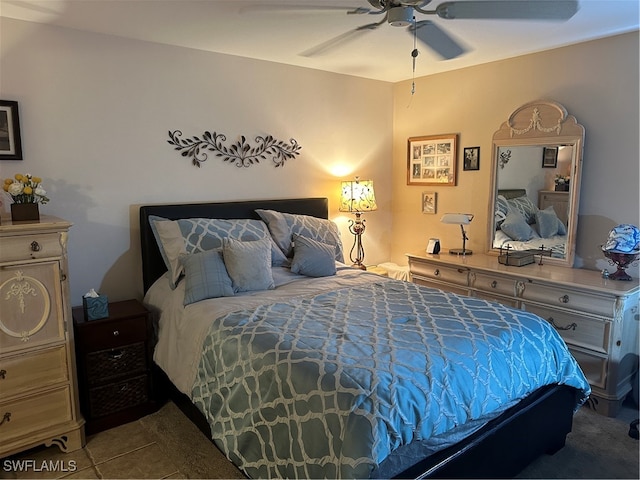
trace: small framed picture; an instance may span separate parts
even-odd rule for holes
[[[464,148],[463,170],[479,170],[480,154],[480,146],[476,147],[468,147]]]
[[[543,151],[542,168],[557,168],[558,147],[544,147]]]
[[[430,136],[412,137],[408,139],[407,168],[407,185],[427,185],[452,186],[456,185],[457,134],[447,134]]]
[[[437,213],[437,192],[422,192],[422,213],[427,214],[433,214]]]
[[[18,103],[15,101],[10,101],[0,100],[0,160],[23,160],[22,153],[20,129],[18,109]]]

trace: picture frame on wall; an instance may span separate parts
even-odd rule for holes
[[[464,148],[463,153],[463,170],[470,171],[479,170],[480,164],[480,147],[478,146],[476,147],[468,147]]]
[[[422,214],[437,214],[437,192],[429,191],[422,193]]]
[[[19,119],[18,106],[18,102],[14,101],[0,100],[0,160],[23,160]]]
[[[407,185],[456,186],[457,156],[457,134],[444,134],[442,135],[412,137],[408,138],[407,171]]]
[[[543,150],[542,168],[557,168],[558,147],[544,147]]]

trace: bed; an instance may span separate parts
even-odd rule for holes
[[[511,251],[538,250],[542,248],[549,250],[552,257],[557,258],[565,258],[565,249],[567,241],[567,227],[558,217],[552,206],[540,210],[534,202],[530,200],[525,189],[499,189],[496,203],[495,220],[496,226],[493,244],[494,249],[507,249]]]
[[[342,478],[512,477],[539,455],[560,450],[571,427],[573,414],[590,393],[587,381],[554,329],[532,314],[353,269],[336,260],[341,254],[328,220],[328,199],[314,198],[238,202],[143,206],[139,209],[145,303],[156,315],[158,339],[154,354],[161,380],[179,406],[249,478]],[[186,294],[197,280],[186,269],[191,260],[201,255],[224,261],[230,276],[237,277],[234,254],[261,245],[260,266],[269,255],[272,285],[266,290],[237,291],[234,279],[232,294],[202,299]],[[175,224],[181,222],[192,235],[203,225],[215,224],[231,231],[222,219],[238,220],[244,233],[255,227],[267,237],[224,240],[221,254],[193,250],[183,257],[184,275],[177,284],[166,249],[158,247],[158,225],[168,225],[175,235]],[[304,264],[301,251],[324,257],[330,252],[335,273],[325,271],[327,261]],[[520,359],[506,361],[495,356],[501,351],[522,352],[535,336],[540,341]],[[280,228],[291,234],[292,223],[280,222],[285,217],[298,227],[292,250]],[[278,265],[277,250],[289,255],[289,264]],[[464,354],[453,361],[440,353],[449,350]],[[509,380],[493,378],[493,373],[505,367]],[[321,240],[310,241],[317,225],[322,225]],[[448,393],[446,384],[457,384],[463,392]],[[514,331],[497,326],[507,321],[516,324]],[[512,392],[512,397],[502,399],[502,391]],[[465,340],[463,331],[474,332]]]

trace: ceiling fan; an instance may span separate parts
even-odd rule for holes
[[[271,6],[263,5],[263,8],[272,8],[309,11],[318,10],[345,10],[348,15],[378,15],[382,17],[379,21],[363,25],[311,48],[301,54],[310,57],[323,54],[360,35],[386,24],[397,27],[405,27],[414,38],[431,49],[444,59],[453,59],[465,53],[465,49],[442,28],[432,21],[418,18],[422,15],[435,15],[444,20],[465,19],[539,20],[569,20],[578,10],[578,0],[474,0],[444,1],[431,10],[427,9],[432,0],[367,0],[371,7],[295,6]],[[415,48],[411,55],[415,58],[418,53]]]

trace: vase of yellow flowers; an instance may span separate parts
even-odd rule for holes
[[[11,209],[11,216],[13,221],[39,221],[39,204],[46,204],[49,200],[42,185],[42,179],[28,174],[17,174],[12,178],[4,179],[3,188],[12,200]]]

